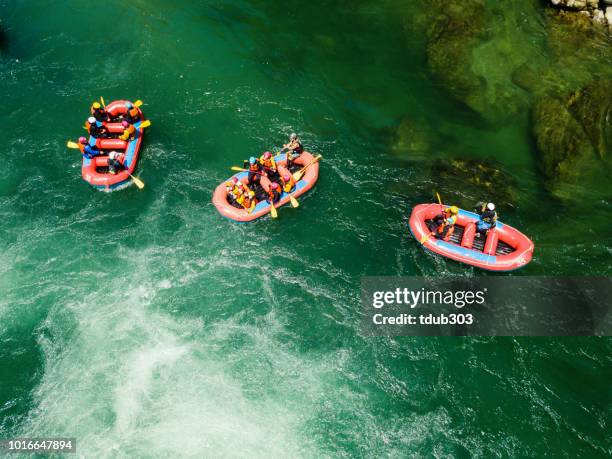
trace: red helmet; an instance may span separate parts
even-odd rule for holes
[[[289,174],[284,174],[282,177],[282,179],[286,182],[290,181],[290,177],[291,178]]]
[[[123,120],[122,123],[121,123],[124,128],[127,128],[129,124],[127,121]]]
[[[263,156],[265,160],[266,159],[270,159],[272,155],[271,154],[269,151],[267,152],[265,152]]]
[[[278,189],[279,187],[278,183],[274,182],[272,182],[270,186],[272,190]]]
[[[238,181],[237,177],[233,177],[232,180],[234,184],[238,182]]]
[[[84,144],[88,143],[87,142],[87,141],[86,137],[83,137],[83,136],[79,138],[79,143]]]

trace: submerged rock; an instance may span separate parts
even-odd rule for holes
[[[513,83],[511,77],[515,69],[527,62],[538,60],[540,53],[531,29],[541,27],[537,19],[537,11],[535,3],[529,0],[519,7],[515,4],[506,2],[494,3],[483,0],[468,0],[460,2],[433,0],[428,7],[432,19],[428,32],[427,59],[430,72],[456,98],[491,122],[496,123],[508,122],[519,112],[529,106],[529,95]]]
[[[431,174],[438,188],[453,194],[462,196],[457,204],[469,210],[477,201],[492,201],[503,207],[512,206],[516,198],[516,179],[504,171],[499,163],[494,160],[466,159],[456,158],[448,160],[437,159],[433,164]]]
[[[431,147],[431,141],[434,137],[433,131],[425,122],[409,117],[404,117],[396,128],[392,131],[391,150],[394,154],[408,157],[423,156],[427,154]]]
[[[533,131],[540,156],[540,163],[548,181],[549,188],[557,195],[562,195],[563,185],[576,183],[578,178],[586,176],[594,168],[611,164],[610,149],[612,145],[612,127],[610,121],[612,110],[612,80],[597,79],[578,91],[567,93],[561,96],[549,95],[540,97],[533,108]]]

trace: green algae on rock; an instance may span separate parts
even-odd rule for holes
[[[547,95],[539,98],[533,108],[533,130],[540,156],[540,163],[544,173],[548,180],[548,185],[552,192],[559,196],[567,197],[563,190],[565,185],[575,183],[578,178],[587,175],[589,170],[603,164],[602,159],[610,165],[608,149],[612,144],[612,130],[608,121],[612,107],[612,84],[610,80],[596,79],[580,90],[567,93],[561,96]]]
[[[434,181],[450,191],[456,191],[461,190],[461,197],[456,204],[467,209],[471,208],[479,201],[494,201],[500,206],[505,207],[512,206],[516,199],[516,179],[505,171],[499,163],[493,159],[452,158],[448,160],[439,159],[433,162],[431,174]]]

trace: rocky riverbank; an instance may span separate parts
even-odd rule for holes
[[[600,24],[607,25],[612,31],[612,0],[549,0],[553,6],[566,11],[578,12],[592,18],[593,21]]]

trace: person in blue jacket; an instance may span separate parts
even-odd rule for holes
[[[101,150],[95,145],[89,144],[84,136],[79,138],[80,149],[84,157],[91,159],[96,156],[98,156],[102,154]]]

